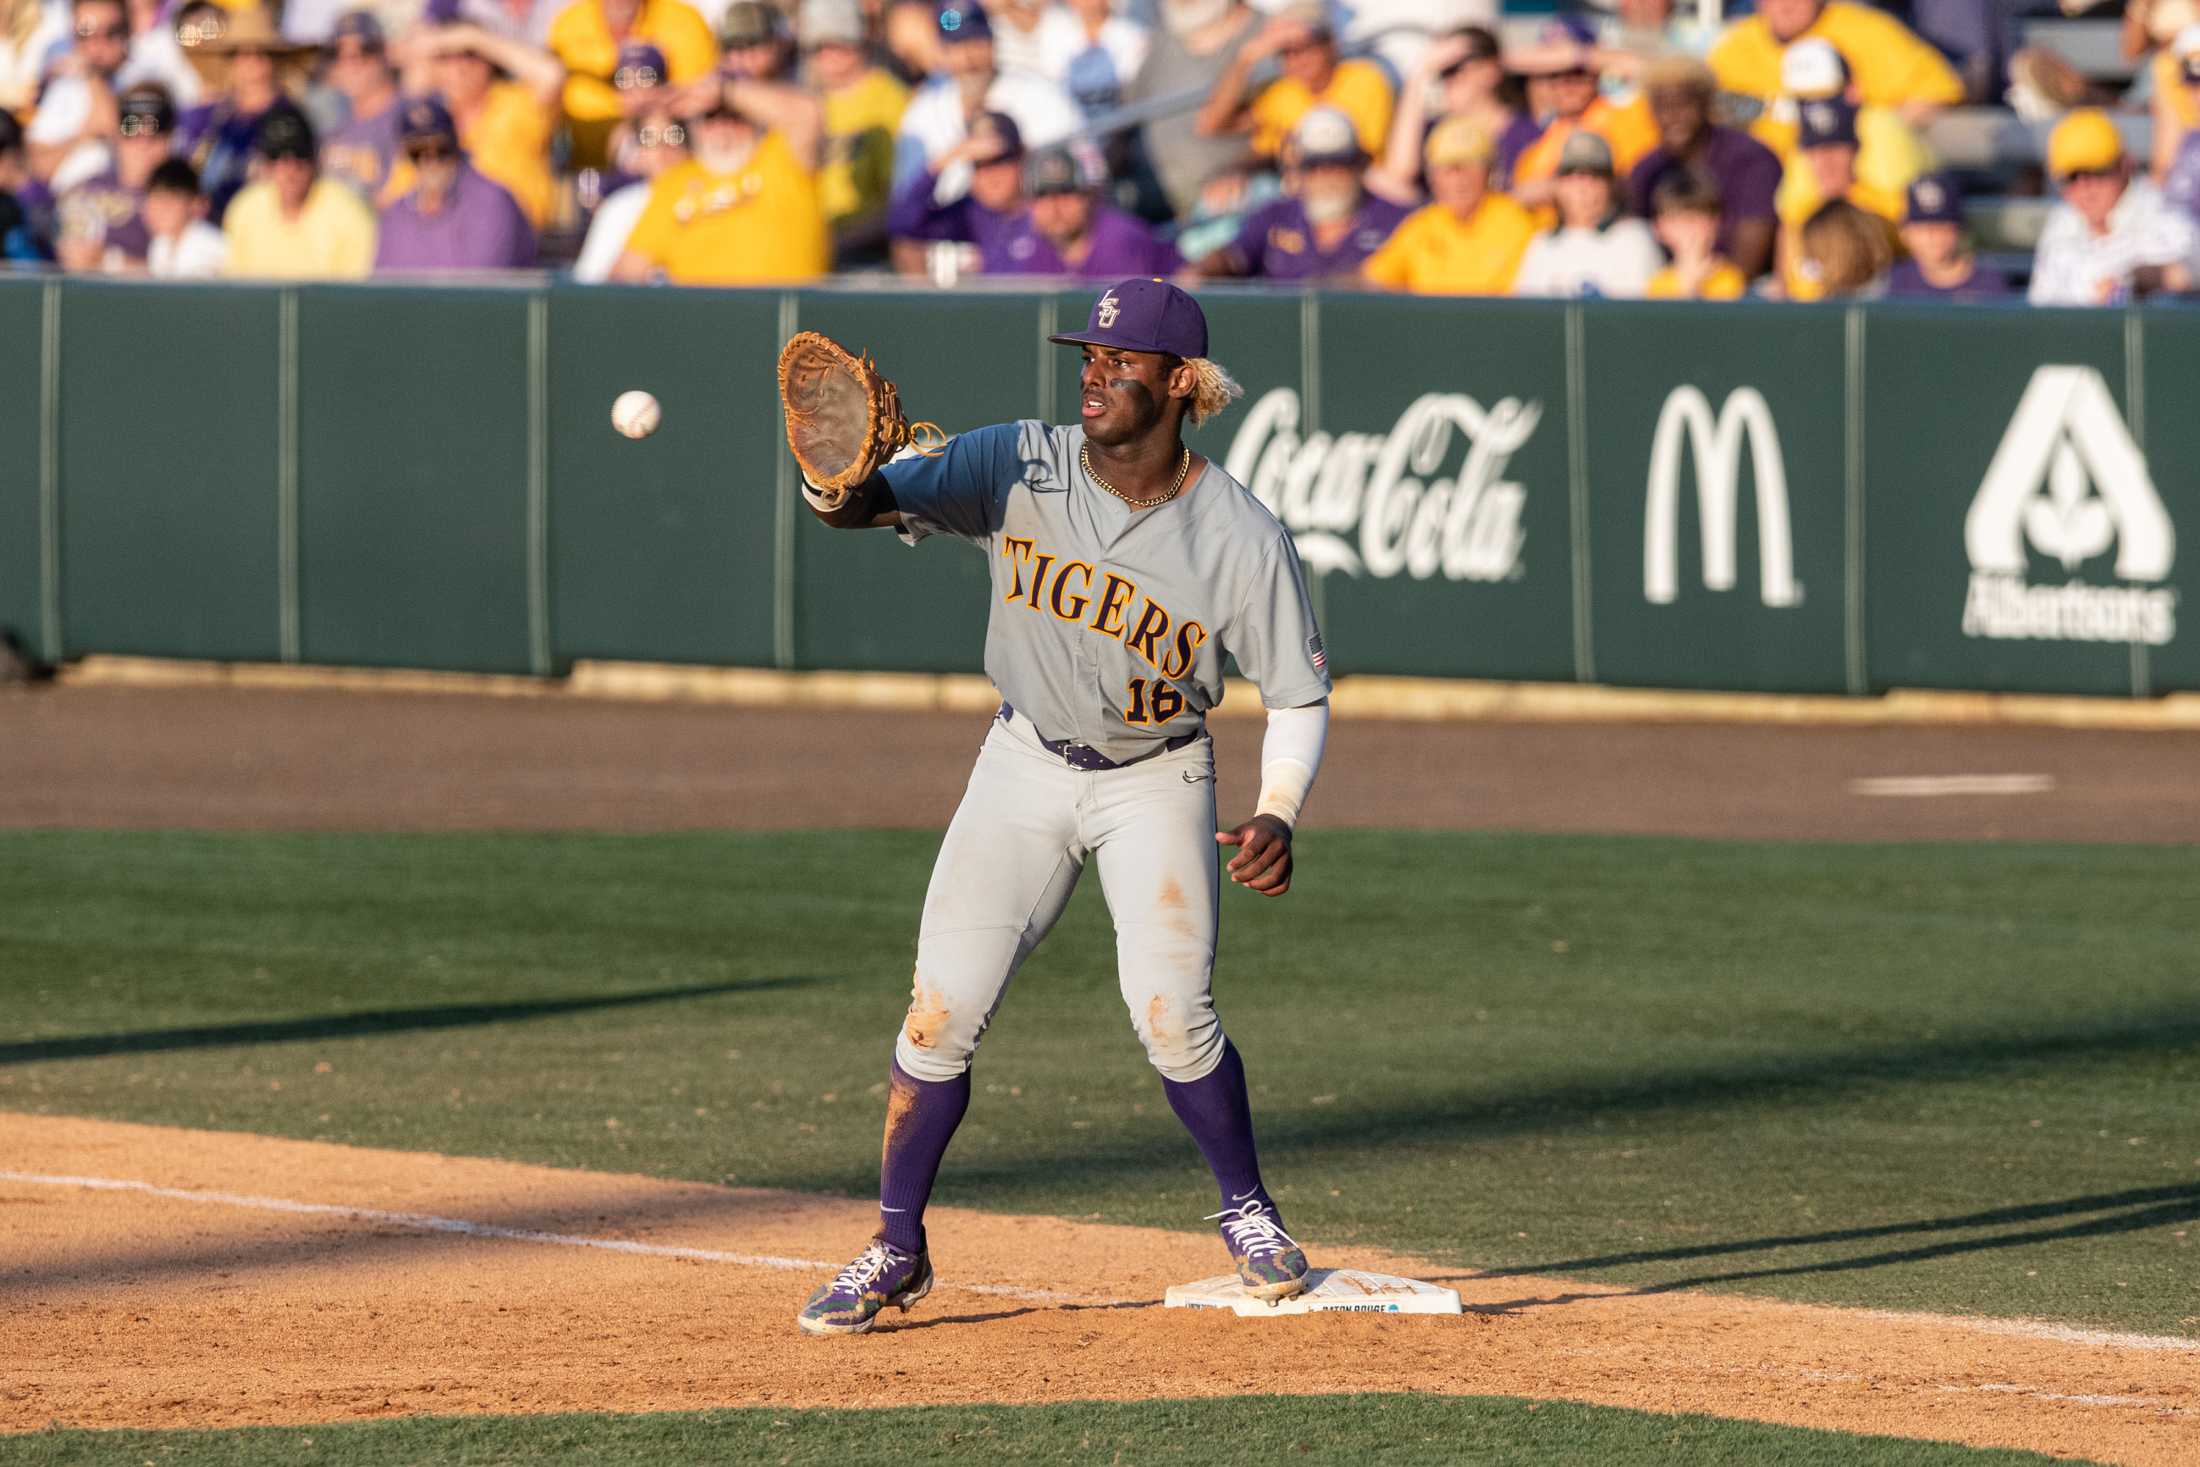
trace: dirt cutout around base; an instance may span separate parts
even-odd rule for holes
[[[1309,1248],[1317,1261],[1439,1279],[1458,1287],[1471,1311],[1458,1319],[1329,1315],[1263,1320],[1159,1307],[1165,1286],[1217,1272],[1220,1244],[1200,1235],[938,1208],[930,1221],[942,1283],[929,1300],[864,1337],[813,1341],[793,1327],[801,1299],[868,1236],[876,1214],[868,1203],[422,1154],[54,1117],[0,1114],[0,1326],[10,1346],[0,1380],[0,1428],[238,1426],[452,1413],[628,1412],[756,1405],[844,1407],[1398,1390],[1515,1395],[2010,1447],[2162,1467],[2200,1460],[2200,1343],[1995,1322],[1837,1310],[1687,1293],[1638,1296],[1597,1286],[1521,1277],[1487,1279],[1361,1249]]]

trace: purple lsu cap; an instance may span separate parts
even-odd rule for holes
[[[1209,335],[1203,311],[1191,294],[1157,277],[1126,279],[1110,287],[1094,302],[1085,331],[1054,334],[1048,339],[1055,344],[1085,344],[1188,358],[1206,357]]]
[[[1943,173],[1921,175],[1907,189],[1905,222],[1910,224],[1927,223],[1961,224],[1964,216],[1960,191],[1950,175]]]

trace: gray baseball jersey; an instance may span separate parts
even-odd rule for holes
[[[1112,760],[1127,761],[1198,727],[1207,710],[1222,700],[1225,655],[1260,688],[1266,707],[1295,707],[1319,701],[1331,690],[1322,643],[1290,534],[1251,492],[1211,461],[1174,501],[1138,510],[1100,488],[1082,468],[1083,427],[1028,420],[959,433],[936,458],[904,457],[881,470],[900,507],[906,542],[944,533],[988,552],[993,593],[985,654],[985,670],[1004,697],[1048,739],[1083,742]]]

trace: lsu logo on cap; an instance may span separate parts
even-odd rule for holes
[[[1119,301],[1112,290],[1103,295],[1097,304],[1095,319],[1099,327],[1103,329],[1112,328],[1119,314]]]

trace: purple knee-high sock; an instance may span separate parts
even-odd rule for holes
[[[1163,1077],[1163,1086],[1173,1110],[1194,1139],[1219,1185],[1223,1208],[1231,1209],[1254,1197],[1272,1209],[1260,1177],[1244,1067],[1234,1044],[1225,1039],[1221,1061],[1214,1070],[1197,1081],[1181,1082]]]
[[[896,1060],[890,1067],[889,1100],[882,1151],[880,1199],[881,1221],[879,1236],[900,1252],[915,1253],[926,1247],[923,1215],[948,1144],[968,1108],[972,1081],[968,1070],[948,1081],[927,1081],[906,1073]]]

